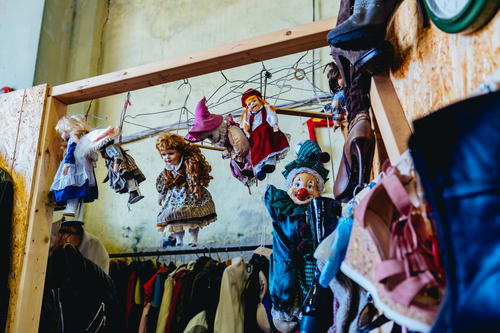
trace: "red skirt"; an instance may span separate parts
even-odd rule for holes
[[[252,166],[255,167],[266,160],[269,157],[283,153],[289,148],[289,144],[285,135],[279,130],[275,133],[272,127],[267,122],[263,121],[264,122],[260,125],[252,132],[250,141],[251,151],[250,150]]]

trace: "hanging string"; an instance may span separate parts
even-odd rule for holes
[[[131,94],[129,91],[126,96],[126,97],[122,111],[120,116],[119,131],[118,144],[121,144],[122,140],[122,132],[123,126],[125,119],[126,112],[129,105],[130,106],[131,105],[130,98]]]

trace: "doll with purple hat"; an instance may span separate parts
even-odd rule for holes
[[[210,113],[206,105],[206,99],[205,97],[197,103],[195,111],[194,124],[184,139],[191,142],[199,142],[208,139],[214,146],[227,149],[223,153],[223,158],[230,159],[230,166],[233,176],[249,187],[254,181],[254,176],[251,162],[249,154],[250,150],[250,145],[248,140],[239,126],[233,119],[232,115],[223,116]]]
[[[249,89],[243,93],[241,98],[242,106],[246,108],[242,113],[241,120],[242,128],[244,132],[249,139],[251,161],[254,173],[258,180],[263,180],[267,173],[272,173],[278,160],[282,159],[289,149],[289,144],[285,134],[280,131],[278,125],[278,119],[274,107],[264,100],[260,92],[254,89]]]

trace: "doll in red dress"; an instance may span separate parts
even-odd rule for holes
[[[241,117],[241,125],[243,130],[250,141],[250,155],[254,173],[258,180],[263,180],[267,173],[272,173],[275,169],[276,162],[285,156],[289,149],[289,144],[287,138],[279,129],[277,116],[274,107],[264,100],[260,92],[254,89],[250,89],[243,93],[241,100],[244,110]]]

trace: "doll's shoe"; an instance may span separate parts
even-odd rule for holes
[[[361,185],[369,181],[375,142],[373,131],[370,124],[369,114],[365,113],[359,113],[351,122],[349,132],[346,140],[344,144],[343,155],[339,167],[338,175],[335,180],[333,192],[336,200],[347,201],[352,198],[354,189],[359,185]]]
[[[264,180],[266,177],[266,172],[263,170],[259,171],[256,175],[256,178],[260,181]]]
[[[63,214],[65,216],[74,217],[78,208],[79,202],[79,200],[77,199],[71,199],[69,200],[68,201],[67,199],[65,211],[64,209]]]
[[[263,166],[262,170],[266,173],[271,173],[275,171],[275,165],[274,165],[267,164]]]
[[[243,169],[241,172],[243,176],[247,177],[248,178],[253,178],[254,176],[253,170],[251,169]]]
[[[129,204],[133,204],[139,201],[145,197],[141,195],[140,194],[138,190],[134,190],[129,193],[129,198],[128,202]]]

